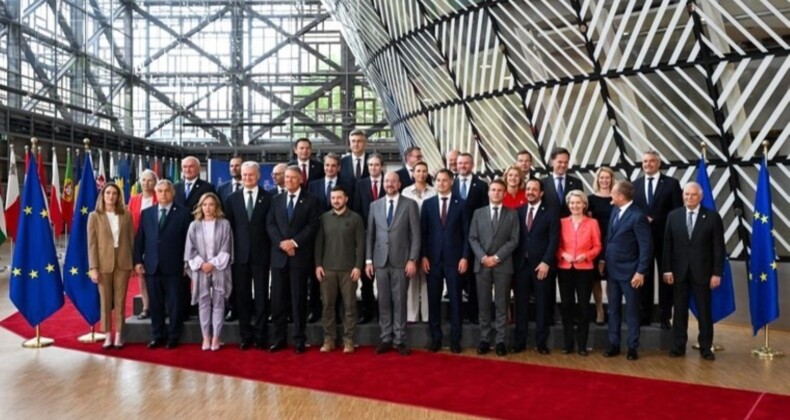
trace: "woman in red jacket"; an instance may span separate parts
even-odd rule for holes
[[[157,175],[151,169],[145,169],[139,176],[139,180],[141,187],[141,192],[131,197],[129,202],[128,209],[132,217],[134,232],[136,233],[138,228],[142,210],[154,205],[158,204],[156,196],[154,192],[154,187],[158,181]],[[149,302],[146,284],[144,277],[139,275],[133,271],[130,281],[138,281],[143,307],[137,319],[147,319],[149,316]]]
[[[564,337],[564,355],[574,351],[574,323],[578,320],[575,336],[579,355],[586,356],[589,325],[589,313],[588,309],[594,280],[594,259],[602,250],[600,229],[596,220],[585,215],[588,204],[586,195],[581,190],[572,190],[565,198],[572,215],[562,219],[559,245],[557,253],[558,261],[558,277],[561,299],[560,307],[562,318]]]

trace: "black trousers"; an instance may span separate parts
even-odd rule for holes
[[[699,332],[698,341],[700,345],[700,349],[711,349],[713,342],[713,328],[711,302],[711,291],[709,283],[709,279],[703,283],[692,281],[691,275],[687,275],[682,279],[675,278],[674,289],[674,299],[675,309],[673,321],[673,348],[679,350],[685,350],[688,339],[687,329],[688,325],[690,295],[692,294],[695,300],[698,313]]]
[[[233,264],[233,292],[236,298],[236,309],[238,316],[241,342],[246,343],[253,341],[262,345],[267,341],[267,326],[269,291],[269,266],[254,264]]]
[[[574,349],[574,337],[579,350],[586,350],[589,332],[590,319],[588,308],[592,291],[592,286],[595,279],[594,269],[579,270],[573,268],[558,270],[558,278],[561,302],[560,307],[562,319],[564,338],[564,349],[571,351]]]
[[[553,299],[554,281],[555,272],[551,269],[545,279],[539,280],[534,270],[528,264],[521,270],[516,272],[513,283],[515,312],[515,323],[514,340],[516,346],[526,346],[528,336],[529,306],[530,296],[534,297],[536,320],[536,345],[540,347],[547,346],[550,328],[549,326],[555,300]]]
[[[272,319],[275,342],[285,342],[287,338],[287,312],[290,305],[294,330],[293,338],[296,344],[302,344],[306,341],[305,332],[307,309],[307,287],[312,265],[301,263],[290,257],[285,267],[272,269]]]
[[[166,340],[172,342],[178,342],[182,333],[186,307],[183,302],[188,302],[185,292],[189,288],[184,286],[184,279],[183,275],[165,276],[156,274],[150,275],[146,274],[145,278],[149,296],[149,311],[151,319],[152,335],[152,340]],[[169,324],[166,330],[165,321],[165,316],[169,316]]]

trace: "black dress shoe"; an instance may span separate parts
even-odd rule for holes
[[[640,326],[649,326],[651,325],[651,321],[648,317],[648,319],[641,319],[640,322]]]
[[[269,347],[269,352],[277,352],[282,350],[286,348],[286,342],[282,341],[276,343]]]
[[[225,321],[228,322],[233,322],[237,320],[238,318],[237,312],[233,310],[229,310],[225,316]]]
[[[639,357],[636,349],[629,349],[627,353],[627,360],[633,361],[638,360]]]
[[[441,341],[435,340],[436,341],[432,341],[428,348],[429,351],[434,353],[440,351],[441,347]]]
[[[459,354],[462,352],[462,348],[459,342],[451,342],[450,349],[451,353],[458,354]]]
[[[685,350],[673,349],[669,351],[669,357],[674,358],[685,356],[686,353]]]
[[[546,355],[550,354],[550,351],[546,345],[538,345],[537,348],[538,353],[542,355]]]
[[[615,347],[610,347],[610,349],[604,352],[603,355],[606,358],[614,357],[620,355],[621,352],[619,348]]]
[[[715,360],[715,356],[713,352],[709,349],[707,350],[699,352],[701,353],[701,356],[704,360],[713,361]]]
[[[363,314],[359,319],[357,323],[357,325],[363,325],[369,323],[372,319],[372,317],[366,314]]]
[[[166,345],[165,346],[166,349],[174,349],[178,347],[179,346],[179,342],[177,341],[168,341]]]
[[[571,347],[566,347],[562,350],[562,354],[569,354],[573,353],[573,348]]]
[[[498,356],[503,356],[507,355],[507,349],[504,343],[501,342],[496,344],[495,351]]]
[[[669,320],[662,320],[660,326],[661,330],[665,330],[665,331],[673,329],[672,328],[672,326]]]
[[[306,352],[306,346],[304,342],[296,344],[294,351],[294,353],[298,354],[302,354]]]
[[[245,351],[251,348],[252,346],[252,342],[250,341],[242,341],[239,345],[240,350]]]
[[[526,345],[521,344],[517,344],[516,346],[515,344],[511,350],[511,352],[515,354],[523,352],[526,350]]]
[[[490,346],[489,342],[485,341],[481,341],[478,346],[477,350],[477,354],[482,355],[483,355],[487,354],[490,350]]]
[[[308,316],[306,322],[309,323],[314,323],[319,322],[321,318],[320,314],[319,314],[315,312],[311,312]]]
[[[268,347],[265,341],[260,340],[256,340],[254,344],[255,349],[264,350],[268,349]]]
[[[164,340],[159,339],[155,339],[148,342],[147,346],[149,349],[153,349],[161,347],[164,345]]]
[[[375,351],[376,354],[381,354],[386,353],[392,350],[393,346],[391,342],[381,342],[377,347]]]
[[[401,343],[396,346],[399,354],[403,356],[407,356],[410,355],[410,351],[408,347],[403,343]]]
[[[469,323],[476,325],[480,324],[479,323],[479,320],[477,316],[470,316],[469,319]]]
[[[578,352],[579,355],[582,356],[588,356],[588,351],[585,349],[580,349]]]

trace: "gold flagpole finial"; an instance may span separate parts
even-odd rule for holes
[[[38,140],[36,137],[32,137],[30,141],[31,141],[31,151],[34,155],[37,151],[37,148]]]
[[[703,160],[706,162],[707,162],[707,143],[704,141],[703,140],[700,144],[702,155]]]
[[[766,140],[764,140],[762,143],[763,150],[764,156],[768,157],[767,156],[768,154],[768,150],[769,142]]]
[[[90,146],[90,139],[88,138],[84,138],[83,140],[84,148],[87,152],[89,150]]]

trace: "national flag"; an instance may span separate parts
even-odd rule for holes
[[[724,266],[721,279],[720,286],[712,290],[711,295],[711,309],[713,324],[725,318],[736,310],[733,276],[728,256],[725,252],[725,257]],[[717,211],[717,209],[704,158],[699,160],[696,182],[701,186],[703,197],[701,203],[702,207],[713,211]],[[699,319],[699,316],[693,294],[691,296],[690,309],[695,316]]]
[[[110,152],[109,155],[110,160],[109,167],[109,180],[115,181],[118,174],[117,171],[116,162],[114,158],[114,153]]]
[[[30,161],[30,147],[27,145],[25,145],[25,175],[26,177],[27,173],[29,167]]]
[[[120,160],[120,176],[122,181],[122,185],[120,185],[124,195],[125,201],[127,205],[131,197],[131,189],[130,166],[130,162],[128,157]]]
[[[7,235],[16,241],[17,237],[17,231],[19,220],[20,207],[19,186],[17,171],[17,164],[13,146],[9,145],[8,175],[8,181],[5,211],[5,219],[7,231]]]
[[[766,159],[762,158],[755,195],[750,255],[749,292],[750,309],[753,332],[755,336],[760,329],[779,317],[778,280],[776,257],[773,234],[772,209],[770,182]]]
[[[101,189],[103,187],[107,180],[105,173],[104,163],[103,156],[103,152],[99,149],[99,165],[96,177],[95,182],[97,189]]]
[[[155,156],[154,159],[153,170],[156,174],[158,178],[162,178],[162,174],[160,170],[160,166],[159,161]]]
[[[70,233],[73,214],[74,195],[73,174],[72,176],[73,169],[71,149],[67,148],[67,162],[62,194],[61,203],[61,211],[64,223],[68,231]]]
[[[89,325],[94,325],[100,318],[99,296],[97,285],[92,282],[89,275],[87,226],[89,213],[95,208],[98,194],[97,183],[93,175],[93,171],[89,154],[86,154],[85,165],[80,183],[81,187],[76,199],[72,225],[72,230],[68,245],[64,262],[64,282],[66,294]]]
[[[81,178],[81,170],[83,166],[83,162],[82,157],[80,153],[80,149],[75,147],[74,173],[75,186],[77,186],[79,181]],[[76,193],[74,196],[76,197]]]
[[[23,210],[19,220],[19,233],[14,250],[10,279],[10,299],[31,326],[37,326],[64,305],[62,280],[45,199],[38,174],[38,164],[31,158],[26,176],[21,203]]]
[[[59,170],[57,160],[57,155],[53,148],[52,159],[52,183],[50,188],[49,211],[50,220],[51,220],[56,237],[59,237],[63,232],[64,223],[63,218],[62,208],[60,200],[60,187]]]
[[[45,169],[43,163],[43,157],[42,148],[38,146],[36,155],[39,179],[41,183],[42,188],[46,189],[46,183]]]
[[[178,159],[174,159],[175,169],[175,176],[173,182],[175,183],[179,182],[181,178],[180,171],[180,167]]]
[[[2,191],[0,187],[0,245],[5,242],[7,236],[7,230],[5,218],[5,214],[2,195]]]
[[[169,161],[169,167],[168,176],[171,182],[175,183],[177,182],[175,178],[175,167],[174,160],[172,157]]]

